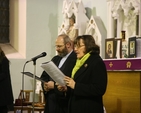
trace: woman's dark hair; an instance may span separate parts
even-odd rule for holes
[[[100,54],[100,49],[98,45],[96,44],[94,39],[92,35],[81,35],[83,36],[79,36],[75,39],[74,44],[75,45],[79,45],[80,47],[80,39],[82,39],[86,49],[86,53],[91,52],[89,51],[94,52]]]

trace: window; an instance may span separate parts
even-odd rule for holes
[[[9,0],[0,0],[0,43],[9,43],[10,39],[9,41]]]

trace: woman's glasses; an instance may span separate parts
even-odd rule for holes
[[[80,48],[86,45],[74,45],[74,48]]]

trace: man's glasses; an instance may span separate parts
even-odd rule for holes
[[[56,48],[61,48],[66,45],[55,45]]]

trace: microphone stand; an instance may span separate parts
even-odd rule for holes
[[[32,113],[34,113],[34,109],[35,97],[35,89],[36,89],[35,85],[36,81],[35,82],[36,70],[36,60],[37,59],[33,60],[34,69],[33,80],[33,105],[32,103],[33,106]]]
[[[35,89],[37,88],[35,86],[36,85],[36,79],[35,78],[36,78],[36,61],[38,58],[46,56],[46,52],[44,52],[41,54],[31,59],[32,59],[26,62],[27,63],[31,61],[33,61],[33,65],[34,65],[34,74],[33,74],[33,103],[32,103],[32,106],[33,106],[32,113],[34,113],[34,103],[35,103]],[[22,84],[22,86],[25,86]],[[25,80],[23,79],[23,81]],[[24,89],[24,87],[23,88]],[[24,72],[24,71],[23,71]],[[23,82],[24,83],[24,82]]]
[[[24,73],[22,75],[22,85],[21,98],[22,99],[21,106],[22,106],[21,113],[23,113],[23,104],[24,94],[23,90],[24,92]],[[25,69],[25,67],[27,63],[28,62],[26,62],[23,67],[23,73]]]

